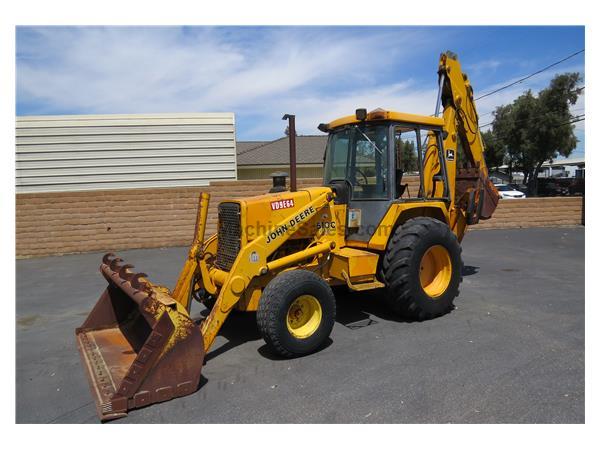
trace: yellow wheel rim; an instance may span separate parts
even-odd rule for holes
[[[318,300],[313,295],[302,295],[293,301],[288,310],[286,319],[288,331],[295,337],[299,339],[304,339],[312,335],[319,327],[322,317],[322,309]]]
[[[446,248],[441,245],[434,245],[427,250],[421,259],[420,268],[420,279],[421,287],[427,295],[433,298],[441,296],[445,292],[449,285],[452,277],[452,265],[449,254]]]

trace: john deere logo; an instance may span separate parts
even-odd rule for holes
[[[276,240],[278,237],[283,236],[290,230],[296,231],[292,228],[298,225],[312,217],[316,212],[313,206],[309,206],[304,210],[300,212],[291,219],[290,219],[288,223],[280,225],[274,230],[268,233],[267,236],[266,243],[268,244]]]

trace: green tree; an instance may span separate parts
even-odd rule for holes
[[[575,126],[570,123],[574,118],[570,111],[570,106],[575,104],[581,92],[576,86],[583,80],[579,73],[565,73],[554,77],[547,88],[543,89],[536,96],[529,90],[519,97],[511,104],[498,107],[495,111],[491,134],[487,138],[489,143],[494,142],[498,149],[503,149],[511,177],[514,170],[521,170],[524,174],[524,184],[528,185],[529,192],[535,195],[537,191],[537,178],[542,165],[547,160],[551,160],[560,155],[568,157],[578,143],[573,131]]]
[[[481,133],[485,148],[485,156],[486,164],[490,169],[494,169],[504,164],[504,160],[506,152],[506,148],[501,142],[496,140],[493,135],[492,131],[489,130]]]
[[[529,130],[529,124],[535,124],[536,107],[536,99],[531,91],[528,90],[511,104],[498,107],[495,111],[491,139],[498,146],[505,150],[505,157],[508,163],[509,181],[512,182],[512,175],[514,170],[523,170],[527,179],[528,168],[531,164],[528,158],[533,149],[534,144],[531,140]]]
[[[401,161],[402,170],[406,173],[409,172],[413,172],[418,170],[418,159],[416,150],[414,142],[407,140],[397,140],[396,142],[397,152],[400,156],[399,160]]]

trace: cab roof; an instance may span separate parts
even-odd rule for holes
[[[426,116],[400,112],[377,109],[368,113],[365,122],[384,121],[390,121],[433,126],[438,126],[442,127],[444,124],[444,120],[440,117]],[[356,114],[337,119],[327,124],[327,128],[331,130],[346,125],[364,122],[356,118]]]

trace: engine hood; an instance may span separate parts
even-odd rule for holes
[[[240,212],[242,229],[243,241],[248,242],[276,227],[276,225],[294,213],[301,212],[308,203],[324,193],[331,192],[331,188],[327,187],[311,187],[292,192],[286,191],[284,192],[272,193],[238,199],[233,198],[224,200],[224,202],[234,202],[240,204]]]

